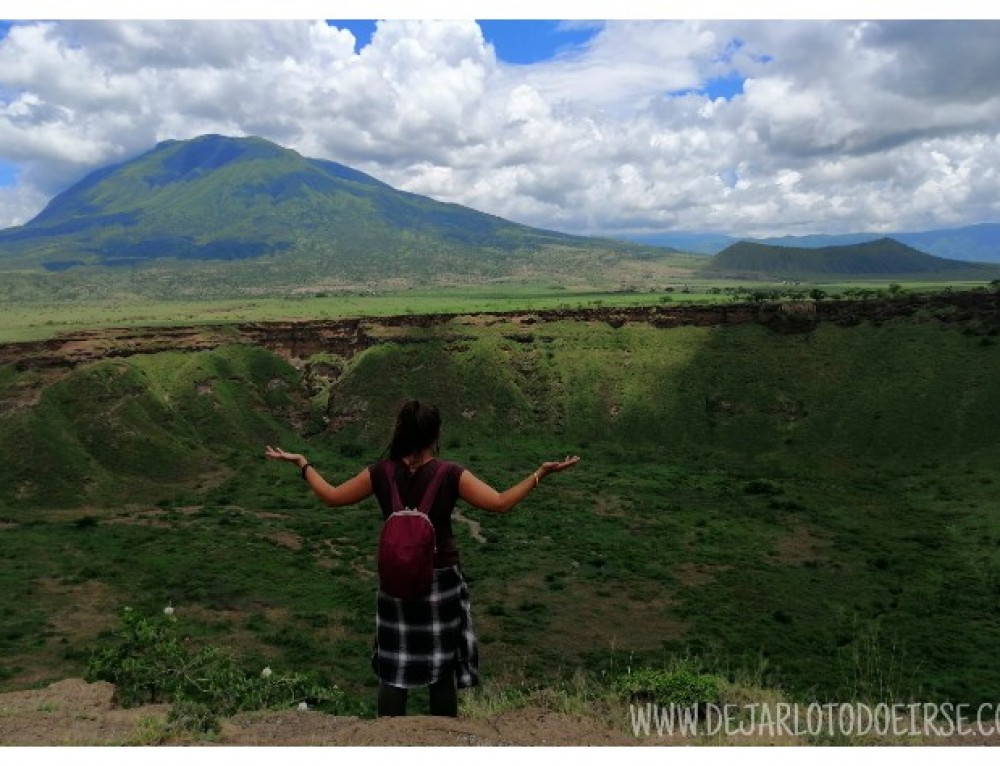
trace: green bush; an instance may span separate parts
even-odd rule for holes
[[[698,674],[686,669],[678,669],[671,671],[643,668],[632,671],[618,680],[618,693],[630,702],[651,702],[658,705],[704,706],[710,704],[717,704],[720,700],[723,681],[719,676]]]
[[[179,642],[167,619],[153,621],[142,617],[127,606],[123,612],[121,626],[116,634],[118,644],[94,652],[88,664],[86,681],[104,680],[116,685],[116,701],[124,707],[163,701],[172,697],[180,686],[179,676],[188,662],[187,651]]]
[[[173,725],[200,732],[217,730],[216,716],[229,716],[241,711],[288,707],[305,702],[331,712],[343,707],[344,695],[338,687],[320,685],[311,675],[274,673],[267,669],[260,671],[248,671],[241,667],[236,656],[228,650],[210,646],[192,650],[177,636],[177,620],[172,614],[148,619],[126,606],[119,629],[115,634],[116,644],[93,652],[86,673],[87,681],[105,680],[115,685],[117,702],[125,708],[149,702],[169,701],[173,703],[170,720]]]
[[[221,724],[217,716],[207,704],[184,701],[179,701],[174,704],[168,714],[167,723],[170,730],[207,734],[218,734],[221,730]]]
[[[775,495],[780,494],[781,490],[773,483],[764,479],[755,479],[748,482],[744,487],[744,493],[751,495]]]

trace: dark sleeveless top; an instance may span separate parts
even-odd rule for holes
[[[402,502],[408,507],[416,508],[430,482],[436,466],[443,461],[446,469],[429,514],[436,533],[437,551],[435,561],[435,568],[447,567],[459,564],[459,552],[455,543],[452,528],[451,515],[459,496],[459,482],[461,475],[466,469],[460,464],[434,459],[419,467],[411,476],[402,461],[383,460],[368,467],[374,494],[379,504],[384,520],[393,512],[391,505],[391,491],[384,466],[390,464]]]

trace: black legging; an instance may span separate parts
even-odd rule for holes
[[[429,685],[429,706],[431,715],[456,717],[458,712],[456,683],[453,669],[449,669],[438,681]],[[377,707],[379,716],[401,716],[406,715],[408,689],[393,686],[381,681],[379,689]]]

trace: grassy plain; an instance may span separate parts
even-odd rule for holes
[[[409,314],[495,312],[652,305],[730,302],[732,290],[739,288],[749,291],[795,290],[804,293],[817,286],[833,299],[850,289],[885,290],[889,284],[883,281],[831,282],[792,284],[697,279],[691,270],[681,269],[654,282],[596,286],[584,283],[518,282],[446,287],[410,287],[389,290],[366,288],[319,290],[292,294],[204,299],[126,296],[108,298],[79,296],[56,300],[42,293],[0,300],[0,343],[42,340],[60,334],[107,327],[168,326],[293,320],[304,321],[360,316],[380,316]],[[899,282],[900,289],[907,292],[935,292],[944,289],[964,290],[983,286],[982,282],[932,282]]]
[[[378,293],[362,290],[331,294],[324,293],[295,296],[199,301],[74,302],[68,305],[53,303],[24,304],[0,304],[0,342],[39,340],[59,333],[114,326],[155,326],[290,320],[304,321],[359,316],[379,316],[408,314],[492,312],[583,307],[644,305],[655,302],[664,294],[672,300],[720,299],[705,293],[678,294],[676,299],[669,293],[630,293],[588,288],[564,288],[548,285],[511,285],[456,289],[432,288]]]
[[[1000,693],[1000,670],[991,662],[1000,634],[1000,532],[996,511],[1000,362],[995,327],[978,321],[944,324],[928,318],[845,327],[823,324],[807,334],[778,335],[760,326],[661,329],[582,322],[484,324],[460,318],[340,361],[325,355],[299,370],[259,347],[231,346],[200,354],[172,353],[108,360],[50,379],[38,373],[0,369],[0,540],[0,688],[13,689],[81,673],[91,648],[105,641],[125,604],[152,614],[172,603],[192,639],[236,647],[248,664],[323,672],[347,689],[359,711],[370,711],[374,681],[367,665],[373,625],[374,549],[379,521],[373,502],[337,511],[318,506],[289,466],[262,462],[265,442],[305,452],[330,480],[348,477],[381,454],[397,403],[411,395],[436,401],[444,413],[443,453],[500,487],[521,478],[543,460],[575,452],[584,458],[574,473],[552,478],[508,517],[461,509],[482,526],[483,543],[460,521],[455,526],[473,596],[486,679],[510,688],[533,688],[569,678],[581,668],[599,679],[689,658],[727,677],[750,673],[798,698],[994,701]],[[550,300],[520,292],[509,300]]]

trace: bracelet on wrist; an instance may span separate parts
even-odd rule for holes
[[[534,488],[537,488],[539,486],[540,478],[537,470],[533,473],[534,479]]]
[[[304,481],[306,477],[306,470],[311,467],[311,463],[307,462],[301,467],[301,476]]]

